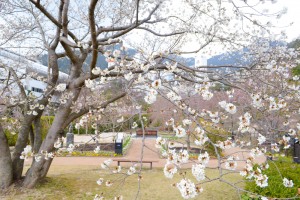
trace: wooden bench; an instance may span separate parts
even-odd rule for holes
[[[138,163],[140,163],[140,160],[135,160],[129,159],[131,160],[125,159],[113,159],[113,161],[117,161],[118,162],[118,166],[120,166],[120,163],[123,162]],[[150,169],[152,169],[152,166],[154,162],[158,162],[158,160],[142,160],[142,163],[149,163],[150,165]]]
[[[158,131],[156,130],[149,129],[145,129],[145,136],[153,136],[157,137],[157,135]],[[143,136],[143,130],[141,129],[137,130],[136,131],[136,135],[139,136]]]

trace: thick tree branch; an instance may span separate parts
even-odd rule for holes
[[[60,40],[61,28],[62,27],[57,26],[56,30],[56,34],[55,35],[54,40],[50,47],[52,49],[56,49],[56,48],[58,45]],[[64,4],[64,0],[60,0],[60,4],[58,14],[58,23],[61,24],[62,24],[62,15]]]
[[[12,67],[7,67],[14,78],[19,88],[21,95],[22,98],[25,99],[27,98],[27,96],[24,88],[22,84],[22,83],[18,77],[16,73]]]
[[[46,9],[46,8],[41,5],[39,4],[41,3],[34,1],[36,0],[29,0],[30,2],[36,6],[36,8],[38,8],[50,21],[58,27],[62,29],[63,27],[63,25],[52,16]],[[76,42],[78,42],[78,40],[76,36],[70,31],[68,29],[67,34]]]
[[[98,55],[98,51],[97,34],[96,29],[95,18],[94,14],[95,8],[97,4],[98,0],[91,0],[91,2],[89,8],[89,23],[91,31],[92,49],[92,58],[90,66],[90,73],[91,73],[93,68],[95,68],[97,61]]]

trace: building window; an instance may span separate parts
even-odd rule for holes
[[[39,93],[43,93],[43,90],[39,88],[32,87],[31,91],[38,92]]]

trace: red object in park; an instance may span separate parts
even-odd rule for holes
[[[157,138],[157,135],[158,131],[154,129],[145,129],[145,136],[156,136]],[[143,136],[143,130],[141,129],[137,130],[136,131],[137,136]]]

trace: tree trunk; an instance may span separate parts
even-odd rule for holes
[[[38,162],[37,163],[34,159],[31,166],[26,175],[25,179],[23,183],[23,186],[27,188],[33,188],[40,179],[46,175],[50,166],[50,164],[47,168],[47,163],[48,161],[44,159],[44,157]],[[57,135],[60,131],[60,127],[61,127],[66,118],[64,114],[65,113],[58,113],[55,118],[53,123],[48,133],[46,138],[43,142],[39,151],[40,153],[43,149],[43,151],[52,152],[54,148],[55,139]]]
[[[39,152],[40,146],[41,148],[42,140],[41,127],[40,118],[36,118],[38,119],[35,119],[33,123],[34,123],[35,134],[34,141],[33,151],[35,152]]]
[[[2,127],[0,123],[0,189],[4,189],[10,186],[13,180],[12,161],[7,139],[5,135]]]
[[[21,154],[26,146],[28,141],[29,132],[32,120],[31,116],[30,118],[29,116],[22,124],[21,130],[20,130],[17,141],[15,147],[12,157],[13,173],[13,179],[16,180],[20,180],[22,176],[23,171],[24,161],[23,159],[20,159]]]
[[[32,126],[30,126],[29,133],[30,144],[33,148],[34,146],[34,142],[35,144],[34,137],[34,131]]]
[[[68,103],[64,106],[60,107],[59,110],[55,116],[55,118],[52,125],[48,132],[47,136],[43,142],[39,150],[40,153],[42,151],[53,152],[54,148],[54,144],[57,138],[57,136],[62,130],[64,123],[67,119],[71,111],[72,99],[70,99]],[[25,178],[23,183],[23,187],[29,188],[33,188],[39,180],[45,177],[46,176],[51,164],[52,160],[45,160],[43,157],[39,162],[33,161],[32,165],[28,171]],[[76,100],[79,94],[80,90],[76,90],[73,92],[74,96],[73,100]]]

